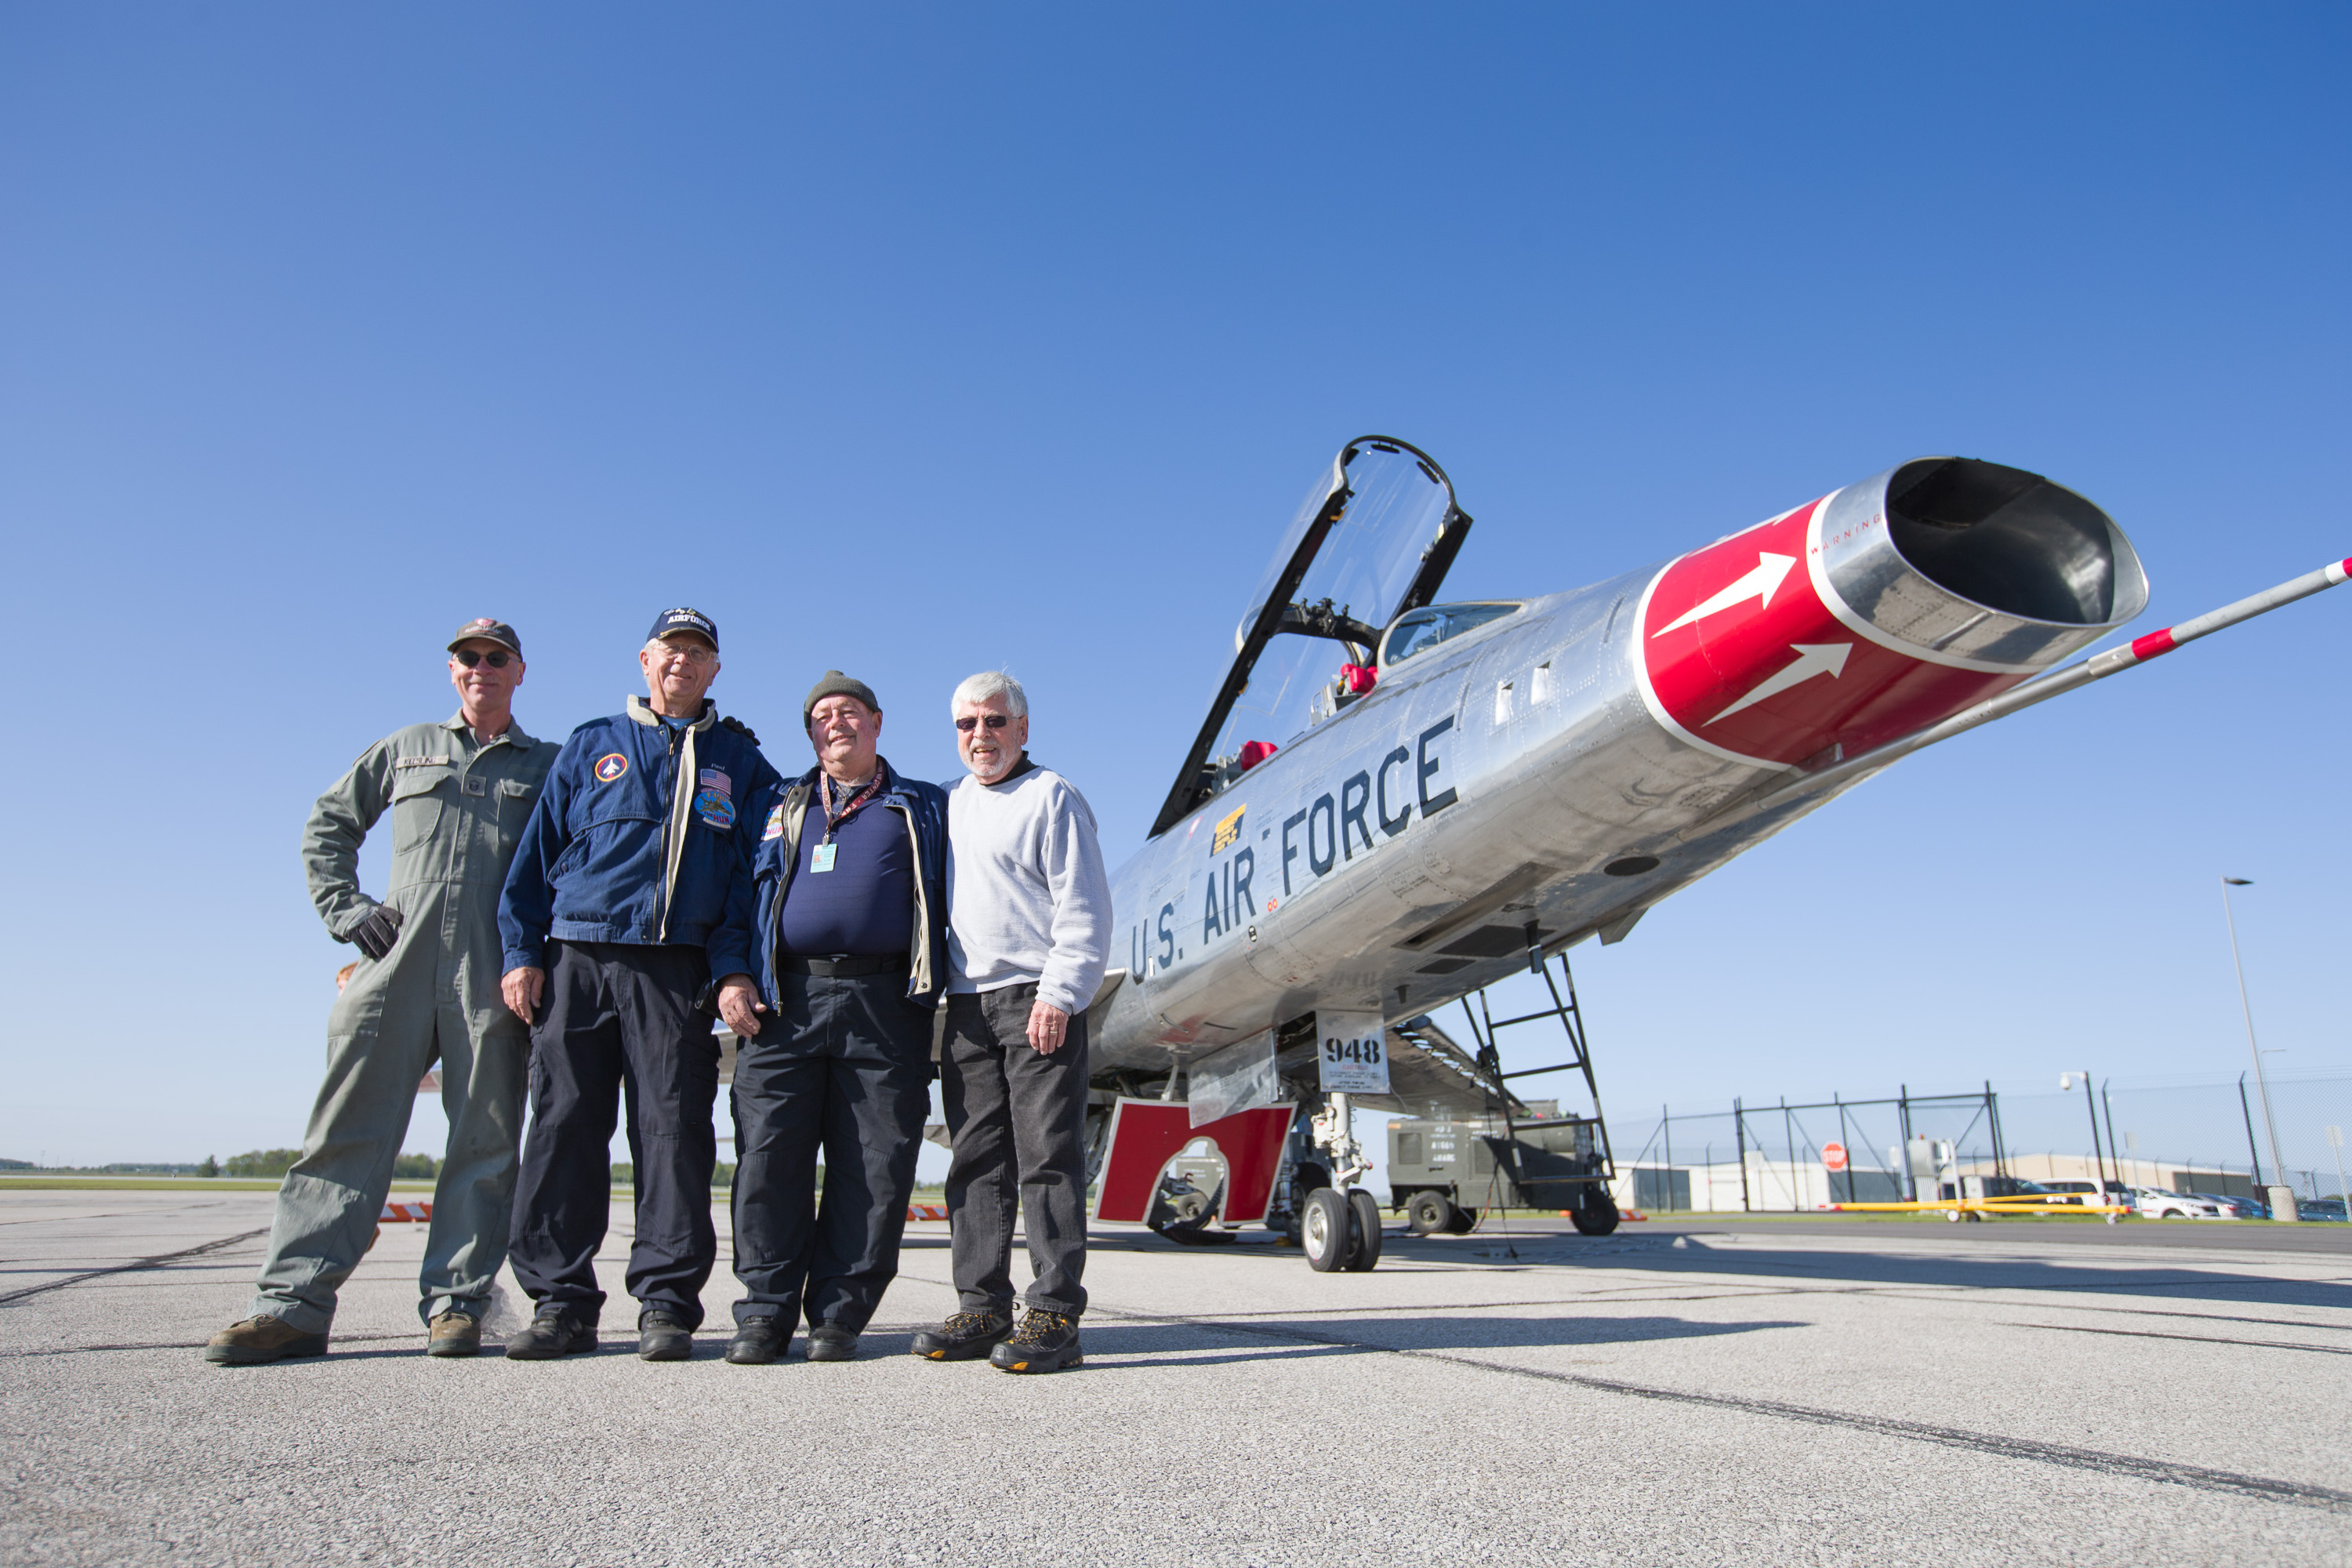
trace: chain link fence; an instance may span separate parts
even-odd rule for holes
[[[1996,1092],[1990,1085],[1961,1093],[1914,1095],[1906,1088],[1894,1098],[1803,1103],[1737,1101],[1724,1110],[1612,1117],[1621,1200],[1646,1212],[1814,1210],[1834,1204],[1898,1201],[1914,1196],[1906,1148],[1916,1137],[1951,1143],[1959,1172],[2048,1180],[2120,1180],[2128,1185],[2241,1195],[2282,1180],[2304,1198],[2343,1198],[2342,1150],[2329,1139],[2352,1124],[2352,1069],[2271,1073],[2267,1122],[2258,1085],[2225,1077],[2110,1080],[2036,1093]]]

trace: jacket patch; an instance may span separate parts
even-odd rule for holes
[[[784,832],[784,807],[780,804],[772,808],[762,832],[762,841],[781,838]]]
[[[694,799],[694,808],[709,826],[721,830],[731,829],[737,813],[731,799],[731,781],[724,769],[706,768],[699,771],[699,787]]]
[[[628,770],[629,762],[625,754],[615,752],[599,758],[593,765],[593,775],[601,783],[610,784],[624,776]]]
[[[404,756],[394,759],[394,770],[422,767],[450,767],[456,765],[456,758],[434,756]]]

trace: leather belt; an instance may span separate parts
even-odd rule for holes
[[[909,971],[909,960],[903,954],[878,956],[805,957],[786,955],[779,959],[779,967],[785,972],[820,977],[854,977],[890,973],[904,973]]]

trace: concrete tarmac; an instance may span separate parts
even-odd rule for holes
[[[2339,1563],[2352,1561],[2352,1247],[2271,1227],[1638,1223],[1595,1242],[1548,1226],[1418,1241],[1392,1232],[1376,1272],[1316,1276],[1296,1252],[1265,1245],[1183,1249],[1119,1226],[1097,1237],[1083,1369],[1038,1379],[912,1359],[908,1335],[952,1310],[943,1225],[911,1226],[903,1272],[853,1363],[737,1368],[720,1362],[732,1289],[722,1261],[693,1363],[639,1363],[626,1299],[608,1306],[603,1352],[556,1363],[427,1360],[414,1302],[423,1226],[392,1225],[346,1289],[330,1357],[247,1370],[204,1364],[196,1347],[246,1309],[273,1198],[250,1193],[0,1192],[0,1562],[14,1563]],[[620,1205],[600,1268],[618,1298],[629,1214]]]

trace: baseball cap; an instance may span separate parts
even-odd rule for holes
[[[656,618],[646,637],[647,641],[657,640],[672,634],[689,632],[701,635],[717,651],[719,643],[715,624],[709,617],[692,608],[678,607],[663,611]]]
[[[454,652],[462,642],[478,638],[494,641],[510,649],[520,658],[522,654],[518,634],[508,624],[488,617],[480,617],[468,622],[456,632],[449,642],[447,650]]]
[[[804,730],[810,721],[814,708],[820,700],[832,695],[846,695],[856,698],[875,713],[882,710],[871,687],[836,669],[827,671],[810,691],[803,704],[803,724]]]

